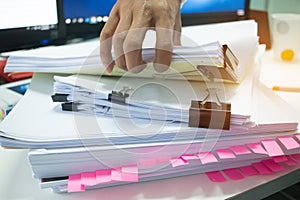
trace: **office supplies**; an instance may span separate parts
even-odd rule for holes
[[[216,89],[212,89],[214,90],[217,101],[215,102],[211,102],[207,101],[211,94],[211,89],[207,89],[207,96],[201,101],[197,101],[193,100],[191,101],[191,105],[189,111],[189,127],[209,128],[214,129],[223,129],[228,130],[230,129],[231,109],[231,104],[229,103],[222,103],[220,100]]]
[[[292,87],[278,86],[274,86],[271,88],[275,91],[291,92],[300,92],[300,88],[298,87]]]

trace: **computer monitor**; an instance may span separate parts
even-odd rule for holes
[[[98,36],[106,21],[113,6],[117,0],[63,0],[64,19],[66,27],[66,33],[69,38],[78,37],[89,37]],[[190,25],[194,25],[212,23],[246,19],[248,12],[249,4],[249,0],[187,0],[181,9],[183,26]]]
[[[242,20],[247,19],[249,10],[249,0],[191,0],[187,0],[183,6],[181,10],[182,18],[182,22],[183,26],[204,24],[213,23],[233,21]]]
[[[105,23],[108,19],[108,17],[113,6],[117,0],[63,0],[63,11],[64,23],[66,28],[66,32],[67,38],[74,38],[79,37],[86,38],[95,37],[99,36],[99,34]]]
[[[22,49],[27,48],[32,48],[40,46],[47,45],[52,43],[63,35],[63,28],[60,23],[59,16],[60,11],[58,7],[58,0],[7,0],[1,1],[0,22],[0,53],[9,51]]]

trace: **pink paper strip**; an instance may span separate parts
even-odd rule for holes
[[[262,161],[264,165],[265,165],[274,172],[284,171],[286,169],[281,165],[279,164],[274,162],[274,160],[270,159]]]
[[[157,160],[155,159],[140,159],[139,161],[139,165],[142,166],[153,166],[157,164]]]
[[[226,180],[226,179],[221,172],[217,171],[212,171],[214,172],[207,172],[205,173],[211,181],[216,182],[225,182]]]
[[[261,154],[268,154],[261,144],[259,143],[250,143],[252,144],[247,144],[247,145],[254,153]]]
[[[295,136],[299,141],[300,139],[300,134],[295,134]]]
[[[231,169],[225,169],[223,170],[226,175],[232,180],[239,180],[244,178],[244,177],[237,169],[233,168]]]
[[[258,162],[257,163],[253,163],[252,165],[259,173],[263,175],[268,174],[272,174],[273,172],[262,163]]]
[[[111,172],[111,179],[114,181],[122,181],[123,180],[122,177],[122,173],[121,169],[112,169]]]
[[[180,157],[181,158],[175,159],[171,159],[170,161],[173,167],[176,167],[186,165],[189,163],[184,159]]]
[[[290,136],[281,136],[283,137],[278,137],[279,140],[287,149],[288,150],[299,148],[300,146],[294,138]]]
[[[294,166],[298,164],[294,161],[294,160],[289,157],[287,157],[287,161],[285,161],[285,165],[286,164],[289,166]]]
[[[233,153],[233,152],[228,149],[219,149],[217,150],[216,151],[216,152],[218,155],[220,159],[225,159],[236,158],[236,157]]]
[[[80,174],[73,174],[75,175],[70,175],[68,179],[68,184],[67,188],[69,193],[72,192],[80,192],[85,191],[85,186],[81,184],[81,178]]]
[[[276,156],[274,157],[273,158],[274,162],[278,163],[287,161],[287,157],[285,156]]]
[[[272,157],[275,156],[279,156],[284,155],[284,153],[281,148],[277,143],[275,140],[263,140],[262,143],[268,153],[268,155]]]
[[[191,154],[187,154],[189,155],[184,155],[181,157],[185,160],[199,160],[199,157],[197,155]]]
[[[215,157],[213,153],[209,152],[200,152],[199,151],[198,156],[202,164],[204,164],[218,162],[217,158]]]
[[[244,146],[242,145],[238,145],[240,146],[232,146],[231,149],[236,155],[240,155],[249,154],[252,152]]]
[[[257,175],[258,173],[258,171],[254,168],[251,166],[242,166],[244,167],[240,167],[240,169],[245,175],[250,176]]]
[[[297,161],[300,162],[300,154],[293,154],[289,156],[292,156],[290,157]]]
[[[138,182],[138,169],[136,165],[131,165],[133,166],[125,166],[121,168],[122,174],[122,179],[123,181]]]
[[[96,173],[96,178],[97,184],[107,183],[112,181],[111,176],[111,170],[109,169],[105,169],[107,170],[97,170]]]
[[[96,174],[96,172],[85,172],[81,173],[81,184],[87,186],[92,186],[97,185]]]

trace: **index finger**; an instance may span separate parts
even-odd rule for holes
[[[112,10],[108,20],[105,25],[101,32],[100,37],[100,54],[101,60],[106,69],[109,73],[113,70],[114,65],[114,61],[111,53],[112,47],[112,37],[114,34],[119,22],[120,18],[118,12],[118,7],[116,3]]]

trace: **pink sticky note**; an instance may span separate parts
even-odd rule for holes
[[[171,159],[170,161],[173,167],[184,166],[182,165],[186,165],[189,163],[187,161],[180,157],[181,158],[175,159]]]
[[[217,171],[212,171],[214,172],[207,172],[205,173],[211,181],[216,182],[225,182],[226,180],[226,179],[221,172]]]
[[[297,148],[299,148],[300,146],[294,138],[290,136],[281,136],[283,137],[278,137],[278,140],[289,150]]]
[[[73,174],[75,175],[70,175],[68,179],[68,184],[67,188],[69,193],[72,192],[80,192],[85,191],[85,186],[81,184],[81,175],[79,174]]]
[[[157,164],[157,160],[155,159],[140,159],[139,161],[139,165],[142,166],[153,166]]]
[[[202,164],[204,164],[218,162],[217,158],[215,157],[213,153],[209,152],[200,152],[199,151],[198,156]]]
[[[285,156],[276,156],[274,157],[273,158],[274,162],[278,163],[287,161],[287,157]]]
[[[300,134],[295,134],[295,136],[299,141],[300,139]]]
[[[199,157],[196,155],[192,154],[189,154],[181,156],[184,160],[199,160]]]
[[[268,154],[264,148],[263,148],[261,144],[257,143],[251,143],[249,144],[246,145],[255,153],[260,154]]]
[[[294,160],[289,157],[287,157],[287,161],[285,161],[285,165],[286,164],[289,166],[294,166],[298,164],[294,161]]]
[[[299,162],[300,162],[300,154],[294,154],[290,155],[290,157]]]
[[[122,179],[123,181],[138,182],[138,167],[135,165],[131,165],[133,166],[125,166],[121,168],[122,175]]]
[[[252,152],[244,146],[242,145],[238,145],[240,146],[232,146],[231,149],[236,155],[240,155],[249,154]]]
[[[232,180],[239,180],[244,178],[244,177],[237,169],[233,168],[231,169],[224,169],[223,172]]]
[[[111,172],[111,179],[114,181],[122,181],[123,180],[122,177],[122,173],[121,169],[112,169]]]
[[[87,186],[93,186],[97,184],[96,176],[96,172],[85,172],[81,173],[81,184]]]
[[[111,170],[109,169],[105,169],[107,170],[97,170],[96,173],[96,178],[97,184],[106,183],[111,182],[112,181],[111,176]]]
[[[268,160],[264,160],[262,161],[264,165],[265,165],[274,172],[277,172],[285,170],[285,168],[281,165],[275,162],[273,161],[275,160],[269,159]]]
[[[244,167],[240,167],[240,169],[245,175],[250,176],[257,175],[258,173],[258,171],[254,168],[251,166],[242,166]]]
[[[220,149],[216,150],[216,152],[218,155],[220,159],[225,159],[236,158],[236,157],[233,152],[228,149]]]
[[[252,165],[259,173],[263,175],[268,174],[272,174],[273,172],[262,163],[260,162],[256,162],[258,163],[253,163]]]
[[[279,156],[284,155],[284,153],[281,148],[277,143],[275,140],[263,140],[262,143],[268,153],[268,155],[272,157],[275,156]]]

